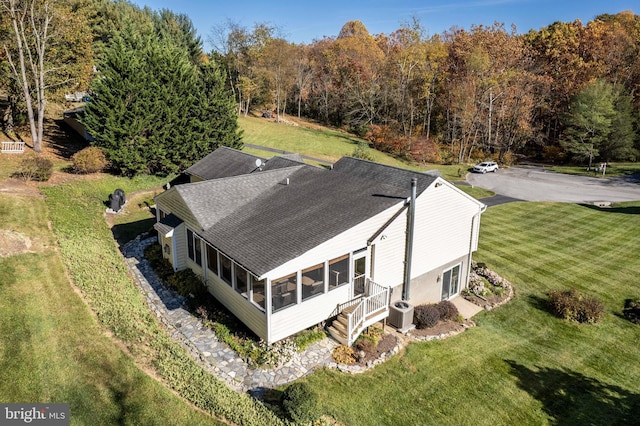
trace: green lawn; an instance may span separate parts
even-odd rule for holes
[[[69,283],[60,255],[54,248],[54,237],[47,226],[48,214],[44,201],[35,197],[0,196],[0,229],[10,229],[30,237],[41,251],[0,258],[0,369],[2,376],[0,383],[0,402],[62,402],[70,404],[71,425],[142,424],[216,424],[212,418],[196,410],[174,395],[164,386],[141,371],[130,357],[107,337],[80,297]]]
[[[608,163],[604,177],[627,176],[640,173],[640,163]],[[602,172],[597,173],[592,166],[592,171],[587,171],[586,165],[584,166],[554,166],[548,167],[545,169],[552,171],[569,174],[589,176],[595,176],[602,177]],[[593,167],[599,167],[601,163],[594,163]]]
[[[240,117],[238,121],[240,127],[243,131],[243,139],[245,143],[268,147],[290,152],[294,152],[329,161],[334,162],[343,156],[351,156],[358,142],[362,140],[348,133],[338,130],[326,128],[310,128],[302,125],[296,127],[256,117]],[[375,161],[392,166],[422,171],[437,169],[449,180],[462,180],[469,166],[461,165],[429,165],[425,166],[403,162],[379,151],[369,150]],[[275,153],[249,148],[245,148],[244,150],[258,156],[271,157]]]
[[[456,337],[437,342],[411,344],[404,354],[365,374],[350,376],[328,370],[316,372],[306,379],[321,396],[325,410],[347,425],[379,424],[396,425],[433,424],[470,425],[523,424],[602,425],[634,423],[640,415],[640,328],[620,317],[625,298],[639,297],[637,247],[640,237],[640,203],[627,203],[611,210],[602,210],[570,204],[532,203],[511,203],[490,208],[483,216],[477,260],[485,262],[515,284],[516,296],[510,303],[491,312],[482,312],[476,318],[478,326]],[[545,308],[546,292],[551,289],[570,287],[600,297],[606,306],[607,316],[600,325],[581,325],[565,322],[550,315]]]
[[[42,188],[62,259],[71,277],[82,292],[102,325],[124,344],[136,360],[154,372],[166,386],[204,411],[234,423],[246,425],[279,424],[280,420],[264,406],[246,395],[237,393],[214,376],[207,373],[188,355],[184,348],[167,335],[147,306],[139,290],[134,284],[120,254],[113,243],[113,237],[105,221],[105,201],[114,188],[121,188],[128,194],[155,187],[163,183],[162,179],[147,177],[129,179],[106,176],[99,180],[78,181],[67,184]],[[187,421],[177,421],[173,424],[191,424]],[[167,417],[173,414],[170,410],[166,410]]]

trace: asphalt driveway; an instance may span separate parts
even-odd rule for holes
[[[547,171],[543,168],[517,167],[505,168],[493,173],[479,174],[470,172],[467,176],[467,181],[470,185],[488,189],[503,197],[529,201],[546,201],[580,203],[592,203],[604,201],[611,202],[633,201],[640,200],[640,184],[624,178],[602,178],[567,175]]]

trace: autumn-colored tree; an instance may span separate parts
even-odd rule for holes
[[[256,23],[251,30],[235,22],[229,21],[214,29],[214,35],[211,39],[215,48],[216,57],[222,59],[220,62],[225,65],[231,89],[238,104],[239,112],[246,116],[249,112],[253,102],[261,103],[264,99],[264,95],[270,92],[264,84],[261,63],[263,59],[265,47],[274,36],[276,28],[264,23]]]
[[[7,31],[3,33],[3,48],[13,81],[8,87],[18,89],[23,101],[31,136],[33,148],[37,153],[42,151],[45,111],[47,96],[66,87],[86,87],[91,71],[92,50],[90,33],[82,30],[87,27],[86,13],[81,4],[73,1],[31,0],[1,0],[0,5],[2,16],[2,23]]]
[[[381,84],[381,65],[383,61],[383,53],[374,37],[370,35],[365,26],[359,21],[350,21],[345,24],[341,30],[339,35],[326,52],[333,89],[337,91],[334,101],[336,124],[348,123],[351,128],[357,131],[367,125],[375,121]]]
[[[263,72],[271,86],[274,94],[274,101],[276,113],[276,121],[279,122],[281,118],[281,113],[284,114],[286,109],[287,94],[293,91],[293,87],[295,82],[295,57],[296,55],[295,46],[280,38],[272,38],[266,43],[260,65],[264,68]]]
[[[532,136],[534,132],[531,121],[534,102],[531,81],[535,79],[529,68],[528,53],[520,38],[515,35],[515,27],[510,34],[506,32],[503,25],[495,23],[492,27],[474,26],[471,31],[455,30],[447,35],[449,43],[448,72],[445,90],[448,94],[445,103],[449,144],[458,162],[468,161],[476,148],[484,153],[494,153],[500,157],[525,144]]]
[[[302,44],[295,47],[294,67],[295,67],[294,79],[295,83],[295,99],[297,106],[297,115],[299,119],[301,117],[302,103],[309,98],[312,75],[313,69],[312,71],[311,60],[308,46]]]

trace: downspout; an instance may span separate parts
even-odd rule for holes
[[[409,203],[409,209],[407,221],[405,256],[405,263],[404,278],[402,296],[402,300],[407,301],[410,299],[411,268],[414,231],[415,210],[417,179],[415,177],[411,179],[411,197]]]
[[[470,241],[467,259],[467,271],[465,283],[465,288],[468,288],[469,278],[471,273],[472,253],[475,229],[477,228],[477,232],[476,239],[479,239],[479,225],[478,221],[480,221],[481,214],[485,212],[487,207],[486,205],[483,205],[478,212],[473,216],[471,226],[471,232]]]

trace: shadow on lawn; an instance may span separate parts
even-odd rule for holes
[[[137,236],[143,233],[151,233],[155,232],[153,226],[156,221],[153,217],[148,219],[140,220],[132,222],[114,225],[111,230],[114,238],[120,246],[132,240]]]
[[[640,206],[615,207],[599,207],[594,205],[588,204],[580,204],[580,206],[599,211],[608,213],[631,214],[640,214]]]
[[[534,294],[527,295],[527,300],[529,304],[537,309],[552,315],[551,311],[551,307],[548,300],[544,298]]]
[[[640,394],[634,393],[615,385],[603,383],[595,379],[576,372],[560,369],[541,367],[535,367],[531,369],[512,360],[504,360],[510,365],[512,374],[518,379],[518,386],[542,403],[544,412],[553,418],[553,424],[570,425],[593,425],[634,424],[640,416]]]

